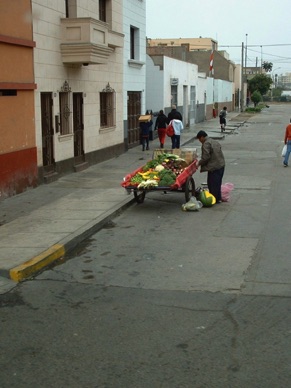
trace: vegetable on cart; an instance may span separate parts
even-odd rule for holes
[[[191,197],[195,195],[195,183],[192,175],[197,171],[197,156],[196,149],[177,149],[172,151],[162,150],[155,150],[154,152],[153,159],[147,162],[144,166],[140,167],[131,173],[125,176],[124,181],[120,184],[127,190],[133,193],[137,203],[143,203],[147,192],[160,190],[165,192],[170,191],[185,192],[185,198],[187,203]]]

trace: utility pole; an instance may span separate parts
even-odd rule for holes
[[[246,39],[245,54],[245,72],[247,75],[247,40],[248,34],[246,34]]]
[[[242,41],[241,63],[241,101],[240,99],[241,112],[243,112],[244,100],[244,44]]]

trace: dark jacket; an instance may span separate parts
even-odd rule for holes
[[[163,114],[159,114],[157,117],[155,124],[155,128],[157,129],[162,128],[166,128],[168,123],[171,121],[167,118],[167,116]]]
[[[170,113],[168,115],[169,122],[170,121],[174,119],[178,119],[182,121],[183,121],[181,113],[176,110],[177,109],[172,109]]]
[[[150,129],[153,123],[153,121],[151,120],[146,122],[141,122],[140,124],[141,132],[141,136],[144,137],[148,137],[149,135]]]
[[[205,141],[202,145],[202,151],[201,160],[200,158],[199,164],[201,167],[201,172],[210,171],[214,171],[219,169],[225,166],[225,161],[221,146],[219,142],[215,140],[210,138],[207,136]]]
[[[226,110],[222,109],[219,114],[219,117],[222,118],[226,118],[227,113]]]

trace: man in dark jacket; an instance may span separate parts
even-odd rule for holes
[[[169,122],[174,119],[180,119],[178,120],[183,121],[181,113],[177,111],[176,106],[177,105],[172,105],[172,109],[171,111],[168,115]]]
[[[202,154],[198,166],[201,166],[200,171],[203,172],[208,171],[207,182],[209,191],[216,199],[217,203],[221,202],[221,189],[222,179],[224,174],[225,164],[225,159],[219,142],[213,139],[209,138],[205,131],[199,131],[197,135],[197,139],[202,143]]]

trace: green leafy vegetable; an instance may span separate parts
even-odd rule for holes
[[[146,171],[152,168],[153,169],[159,164],[160,164],[158,160],[156,159],[154,159],[150,161],[146,163],[147,164],[143,167],[143,171]]]
[[[160,181],[159,182],[159,186],[171,186],[176,180],[176,176],[171,170],[165,169],[159,172]]]

